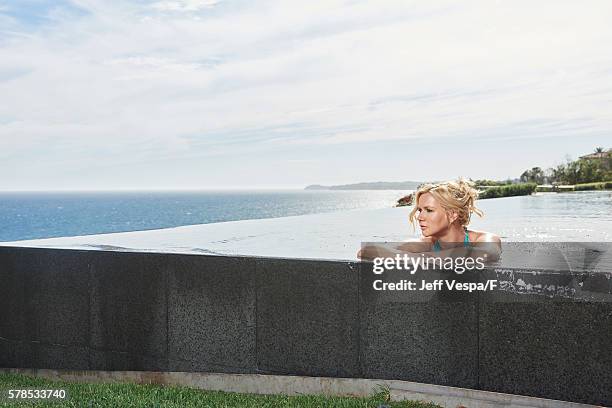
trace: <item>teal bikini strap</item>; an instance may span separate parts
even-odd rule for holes
[[[464,247],[468,248],[471,246],[467,229],[465,230],[464,243],[463,241]],[[433,252],[440,252],[442,249],[440,244],[438,240],[436,240],[433,245],[432,248]]]
[[[464,243],[464,247],[470,247],[470,242],[468,232],[466,228],[465,232]]]
[[[439,252],[441,251],[441,247],[438,240],[436,240],[433,245],[432,250],[433,248],[433,252]]]

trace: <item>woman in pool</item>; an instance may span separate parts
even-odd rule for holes
[[[474,206],[478,193],[471,182],[460,179],[456,181],[451,181],[435,184],[426,184],[419,187],[415,195],[415,205],[410,214],[410,221],[414,224],[418,223],[423,236],[418,240],[403,243],[392,249],[376,246],[367,246],[360,250],[357,256],[364,259],[369,259],[379,256],[393,256],[398,253],[405,252],[427,252],[433,255],[438,255],[456,253],[456,247],[468,249],[478,248],[488,254],[490,260],[496,259],[501,249],[501,241],[499,236],[488,232],[471,230],[467,229],[472,213],[482,216],[483,212]]]

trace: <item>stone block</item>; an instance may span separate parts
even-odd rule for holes
[[[23,317],[26,334],[25,340],[59,346],[66,346],[87,347],[89,342],[89,265],[90,254],[86,251],[69,251],[53,249],[19,249],[15,261],[15,267],[24,281],[25,289]]]
[[[272,373],[318,376],[359,377],[359,339],[358,274],[354,264],[324,261],[269,259],[257,259],[257,348],[258,366],[261,372]]]
[[[158,254],[107,252],[94,252],[91,262],[91,348],[100,351],[110,351],[152,357],[167,358],[167,266],[169,255]]]
[[[464,283],[479,281],[478,273],[466,273],[459,275],[451,271],[417,271],[413,274],[403,270],[387,271],[379,275],[373,274],[372,263],[362,262],[360,266],[360,334],[361,344],[360,359],[363,378],[395,379],[468,388],[475,388],[478,383],[478,337],[477,316],[478,294],[474,292],[448,290],[445,283],[435,290],[420,290],[424,282],[433,284],[437,281],[454,280]],[[397,283],[403,280],[415,283],[412,290],[374,290],[374,280],[379,280],[385,283]]]
[[[255,345],[256,341],[255,304],[255,263],[252,258],[191,255],[172,256],[170,261],[169,290],[169,354],[171,370],[184,371],[209,371],[238,373],[256,371]]]
[[[515,295],[516,299],[508,302],[481,302],[479,317],[480,335],[479,358],[480,388],[486,390],[609,406],[612,402],[612,303],[606,302],[560,301],[526,301],[526,297],[534,295]]]

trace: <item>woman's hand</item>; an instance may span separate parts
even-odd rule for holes
[[[367,245],[357,252],[357,257],[364,260],[371,260],[378,257],[394,257],[398,252],[396,247],[390,247],[387,243],[383,243],[376,245]]]
[[[376,257],[377,255],[376,247],[371,245],[369,246],[365,246],[359,250],[357,254],[357,258],[366,260],[370,260]]]

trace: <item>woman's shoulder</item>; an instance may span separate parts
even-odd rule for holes
[[[496,234],[484,231],[468,230],[468,235],[470,242],[488,242],[501,243],[501,238]]]

